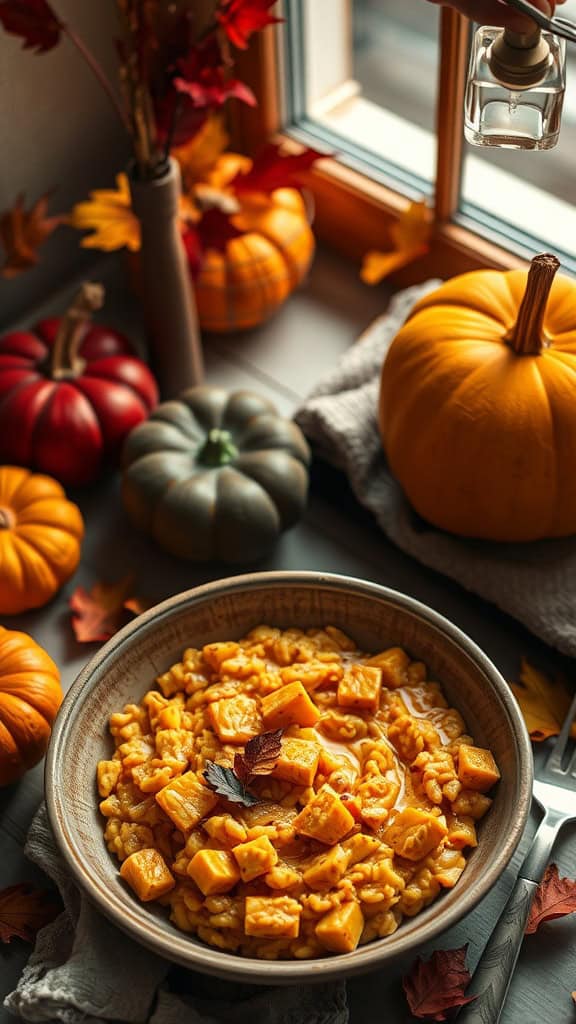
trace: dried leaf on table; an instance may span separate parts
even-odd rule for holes
[[[234,803],[239,803],[246,807],[253,806],[261,801],[248,791],[237,776],[232,768],[218,764],[208,759],[203,775],[204,779],[209,787],[216,793]]]
[[[132,576],[127,576],[113,584],[96,583],[89,592],[81,587],[76,588],[68,601],[72,612],[71,622],[77,641],[81,643],[103,642],[109,639],[121,628],[147,607],[144,602],[134,596],[133,591],[134,582]]]
[[[466,966],[467,945],[458,949],[446,950],[436,950],[427,962],[418,957],[408,975],[401,980],[411,1013],[418,1019],[443,1022],[447,1020],[449,1012],[472,1001],[476,997],[464,995],[471,978]]]
[[[274,144],[268,144],[255,156],[251,168],[246,172],[241,172],[229,183],[237,194],[242,194],[252,192],[263,192],[268,193],[280,188],[292,186],[300,182],[303,174],[317,161],[324,158],[329,154],[316,151],[308,148],[297,154],[282,155],[281,146]]]
[[[526,934],[534,934],[544,922],[576,912],[576,880],[559,877],[558,866],[554,863],[550,863],[547,868],[544,877],[539,885],[534,898],[525,930]]]
[[[248,785],[251,778],[256,775],[267,775],[274,769],[281,752],[281,740],[283,729],[263,733],[254,737],[247,742],[242,754],[236,753],[234,760],[234,772],[237,777],[244,785]]]
[[[140,224],[132,209],[127,175],[122,173],[116,177],[116,189],[96,190],[90,193],[89,199],[76,205],[73,209],[71,217],[71,225],[80,230],[91,230],[93,233],[84,237],[81,242],[82,247],[100,249],[104,251],[111,251],[126,247],[130,251],[138,251],[141,243]]]
[[[407,209],[389,230],[393,248],[386,252],[374,250],[368,252],[364,258],[361,271],[361,279],[367,284],[377,284],[385,277],[400,269],[429,251],[431,232],[431,213],[424,201],[411,203]]]
[[[511,683],[511,688],[520,706],[531,739],[537,743],[558,734],[571,703],[571,695],[563,678],[559,676],[552,679],[531,665],[526,659],[522,659],[518,683]],[[572,737],[576,739],[576,723],[572,728]]]
[[[61,910],[56,901],[54,894],[39,890],[28,883],[20,883],[4,889],[0,891],[0,940],[4,943],[10,942],[12,938],[18,937],[28,942],[32,942],[38,930],[53,920]]]
[[[270,24],[279,23],[285,20],[270,14],[270,8],[274,6],[277,0],[228,0],[216,15],[218,21],[232,44],[241,49],[247,49],[249,39],[254,32],[261,30]]]
[[[60,41],[62,26],[61,21],[46,0],[1,0],[0,5],[0,21],[5,31],[23,39],[23,49],[32,49],[37,53],[47,52],[56,46]]]
[[[13,207],[0,214],[0,241],[5,251],[5,259],[0,271],[0,275],[6,278],[12,278],[39,263],[38,249],[60,224],[64,223],[67,219],[64,215],[47,216],[49,197],[48,193],[39,198],[28,211],[24,206],[24,194],[19,195]]]

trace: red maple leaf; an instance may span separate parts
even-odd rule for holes
[[[46,0],[0,0],[0,21],[6,32],[20,37],[23,41],[23,48],[33,49],[37,53],[48,52],[60,42],[62,23]]]
[[[55,918],[61,909],[54,898],[54,894],[38,890],[28,883],[20,883],[4,889],[0,891],[0,940],[4,943],[10,942],[12,938],[17,937],[29,942],[33,941],[37,931]]]
[[[271,192],[278,188],[290,186],[298,182],[303,172],[307,171],[316,161],[323,158],[327,155],[311,149],[305,149],[302,153],[283,156],[280,151],[280,146],[273,144],[269,144],[255,157],[251,169],[247,172],[238,174],[229,185],[238,193],[257,192]]]
[[[179,75],[175,76],[173,82],[175,89],[189,98],[196,107],[220,107],[230,98],[234,97],[251,106],[256,106],[256,98],[250,89],[237,79],[226,77],[226,71],[217,41],[211,38],[202,46],[194,48],[187,57],[178,62]]]
[[[105,642],[146,607],[145,603],[133,596],[133,578],[128,576],[113,584],[96,583],[89,592],[82,587],[76,588],[69,600],[69,605],[72,611],[72,626],[78,643]]]
[[[467,945],[457,949],[435,951],[427,962],[418,957],[408,975],[401,980],[411,1013],[418,1019],[442,1022],[447,1020],[447,1013],[472,1001],[476,996],[465,996],[464,992],[472,977],[466,967]]]
[[[565,916],[576,911],[576,880],[559,877],[558,866],[554,863],[550,863],[547,868],[544,877],[537,890],[531,908],[525,932],[529,934],[535,933],[543,922]]]
[[[277,18],[269,13],[269,9],[275,4],[276,0],[228,0],[215,16],[232,44],[241,49],[246,49],[249,39],[254,32],[261,30],[270,24],[281,22],[285,19]]]

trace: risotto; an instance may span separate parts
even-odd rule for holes
[[[476,746],[457,710],[448,707],[439,683],[428,679],[426,667],[395,646],[372,656],[362,652],[338,628],[281,630],[262,625],[241,640],[218,642],[184,652],[182,660],[156,680],[158,688],[111,716],[110,729],[116,748],[112,758],[98,763],[97,778],[108,849],[121,861],[120,874],[141,901],[159,901],[179,928],[220,949],[264,959],[311,958],[353,951],[357,945],[394,933],[404,917],[415,916],[445,889],[454,886],[465,868],[465,850],[477,845],[476,823],[491,807],[488,792],[500,776],[491,752]],[[250,760],[249,754],[267,747],[269,755]]]

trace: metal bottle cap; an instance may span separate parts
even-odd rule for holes
[[[551,57],[549,43],[543,38],[539,27],[528,33],[518,33],[505,28],[496,38],[490,48],[489,60],[492,73],[503,85],[516,89],[527,89],[539,83],[544,77],[549,66]]]

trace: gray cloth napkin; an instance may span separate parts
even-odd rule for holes
[[[345,983],[275,988],[233,984],[177,968],[131,940],[105,919],[78,891],[56,847],[45,808],[42,804],[29,830],[25,852],[57,885],[64,903],[64,913],[39,932],[34,950],[15,991],[6,997],[5,1006],[25,1020],[35,1022],[62,1021],[66,1024],[96,1024],[101,1021],[160,1024],[243,1024],[348,1024],[349,1018]]]
[[[389,473],[378,433],[377,418],[380,371],[388,347],[417,299],[440,284],[436,279],[396,294],[386,314],[375,321],[311,394],[294,417],[321,456],[344,471],[358,500],[370,510],[388,537],[403,550],[428,566],[448,576],[516,618],[535,634],[567,655],[576,656],[576,537],[521,544],[509,544],[461,539],[438,530],[419,519],[406,501],[398,485]]]

